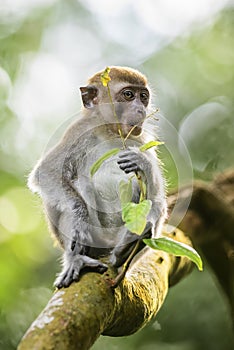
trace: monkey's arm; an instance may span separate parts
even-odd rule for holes
[[[139,236],[128,231],[121,238],[118,244],[114,249],[110,258],[111,263],[115,266],[118,267],[124,264],[134,249],[135,249],[135,255],[138,252],[145,246],[141,239],[153,236],[155,236],[160,233],[161,225],[165,219],[166,211],[166,203],[164,191],[163,179],[159,168],[157,164],[157,159],[150,154],[143,153],[137,148],[130,148],[123,151],[119,156],[118,164],[123,171],[127,174],[131,172],[136,172],[140,174],[147,187],[147,199],[151,200],[152,204],[152,207],[147,219],[147,224],[143,233]],[[137,245],[137,250],[135,247],[137,241],[141,240]]]
[[[152,230],[153,235],[156,235],[157,229],[160,225],[164,219],[166,214],[166,200],[165,196],[164,183],[160,168],[158,164],[158,160],[151,151],[141,152],[138,148],[132,147],[123,151],[119,156],[118,164],[120,168],[127,174],[131,172],[139,173],[146,186],[146,193],[147,199],[151,200],[152,204],[151,210],[148,216],[148,220],[152,225]]]

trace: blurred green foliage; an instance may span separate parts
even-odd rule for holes
[[[26,185],[26,176],[43,150],[48,138],[56,128],[71,112],[79,109],[79,100],[73,90],[67,95],[64,87],[64,80],[53,85],[52,79],[59,79],[56,68],[62,73],[64,68],[72,68],[69,76],[78,84],[97,70],[113,64],[132,65],[146,73],[155,89],[155,105],[161,109],[159,120],[162,139],[166,140],[166,145],[159,149],[164,165],[169,188],[177,187],[180,176],[183,181],[191,180],[191,170],[199,179],[210,179],[217,173],[233,165],[234,154],[233,105],[233,84],[234,10],[228,6],[207,22],[167,40],[155,47],[156,35],[128,11],[121,19],[131,26],[138,23],[148,36],[148,43],[142,42],[140,36],[130,40],[139,40],[139,50],[134,52],[132,46],[126,47],[125,32],[121,40],[111,40],[111,29],[107,39],[94,12],[81,1],[51,0],[47,3],[38,1],[30,3],[25,7],[10,11],[0,5],[0,226],[0,349],[5,350],[15,349],[19,339],[47,302],[53,291],[52,284],[59,267],[58,259],[60,252],[53,245],[44,219],[40,200],[28,191]],[[207,265],[203,273],[195,272],[171,290],[165,304],[156,319],[143,330],[128,338],[112,339],[103,337],[94,345],[93,349],[153,349],[157,347],[164,350],[196,350],[201,349],[228,350],[234,347],[231,331],[231,323],[227,302]],[[182,161],[184,149],[183,141],[187,147],[192,163],[185,165]],[[46,89],[55,91],[55,99],[47,99],[43,94]],[[155,48],[146,58],[140,45]],[[35,77],[44,79],[31,88],[31,83]],[[60,107],[61,100],[67,108],[67,116]],[[30,71],[38,58],[43,59]],[[50,64],[45,60],[52,57]],[[187,165],[188,172],[183,173]],[[45,67],[50,67],[44,72]]]

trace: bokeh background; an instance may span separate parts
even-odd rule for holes
[[[154,105],[160,108],[159,119],[159,132],[166,143],[160,150],[160,156],[164,163],[169,190],[194,178],[208,181],[225,169],[233,166],[234,154],[234,120],[232,103],[234,90],[234,2],[226,0],[198,0],[194,1],[178,0],[120,0],[116,1],[68,0],[0,0],[0,7],[0,329],[0,350],[13,350],[28,327],[45,305],[53,293],[53,282],[56,274],[60,269],[59,258],[61,254],[58,248],[54,247],[44,219],[40,200],[27,189],[26,183],[28,173],[55,135],[60,133],[61,126],[79,113],[81,107],[79,87],[85,84],[87,77],[109,65],[126,65],[139,69],[148,76],[154,91]],[[119,338],[101,337],[92,348],[96,350],[102,349],[177,350],[229,350],[234,348],[228,304],[211,270],[205,261],[205,270],[201,273],[194,269],[192,274],[170,290],[166,301],[155,320],[138,333],[129,337]]]

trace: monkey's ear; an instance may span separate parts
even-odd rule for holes
[[[98,104],[97,96],[98,94],[98,88],[93,85],[89,85],[85,87],[80,87],[81,95],[84,107],[87,108],[92,108],[93,106]]]

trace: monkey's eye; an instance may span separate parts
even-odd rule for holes
[[[148,102],[149,97],[148,93],[144,92],[141,92],[140,97],[141,101],[144,102]]]
[[[128,101],[129,101],[133,100],[135,96],[133,92],[131,91],[133,90],[131,90],[127,89],[129,90],[124,90],[123,93],[124,98]]]

